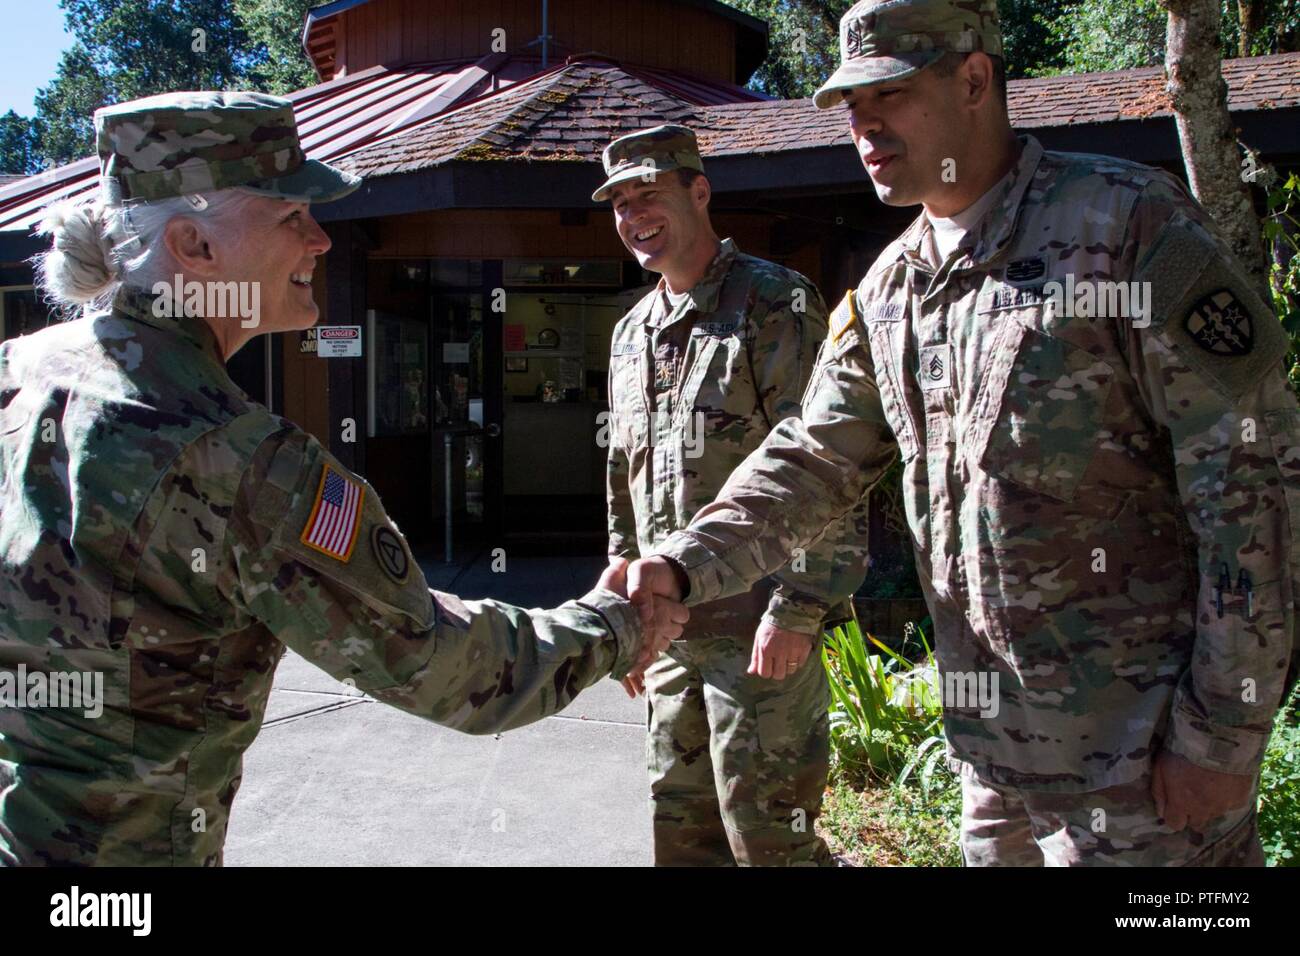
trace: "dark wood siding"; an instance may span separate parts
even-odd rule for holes
[[[431,212],[384,218],[378,221],[379,246],[369,254],[376,258],[460,258],[475,259],[518,258],[631,259],[616,233],[610,212],[591,213],[583,225],[563,225],[560,212],[552,210],[477,210],[469,209]],[[763,257],[772,257],[772,217],[761,214],[719,211],[710,218],[719,237],[732,237],[744,252]],[[816,282],[821,272],[821,251],[818,245],[807,245],[778,257]]]
[[[541,34],[541,0],[374,0],[338,15],[336,69],[339,76],[381,64],[475,58],[491,52],[492,30],[505,29],[508,53],[540,52],[540,45],[526,46]],[[736,24],[707,11],[664,0],[622,0],[617,18],[607,0],[550,0],[551,56],[558,62],[571,53],[599,52],[628,64],[655,67],[726,82],[736,82]]]

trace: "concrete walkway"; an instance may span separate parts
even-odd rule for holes
[[[466,736],[366,699],[290,652],[278,668],[263,730],[245,756],[243,783],[233,808],[226,847],[226,865],[647,865],[651,862],[644,737],[644,699],[629,700],[617,683],[605,679],[583,693],[564,713],[495,738]],[[487,554],[459,566],[421,560],[432,587],[468,598],[490,597],[529,607],[551,607],[587,591],[597,580],[605,558],[508,558],[505,573],[492,573]]]

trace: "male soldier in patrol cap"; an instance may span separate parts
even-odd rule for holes
[[[310,214],[309,203],[334,200],[357,188],[356,178],[303,156],[290,102],[258,94],[203,92],[154,97],[99,110],[95,117],[103,193],[101,202],[52,210],[44,225],[54,244],[40,265],[42,286],[60,305],[110,307],[0,345],[0,691],[0,824],[0,864],[218,864],[244,752],[260,728],[277,663],[286,647],[384,702],[468,733],[500,732],[555,713],[602,675],[622,676],[643,654],[647,662],[679,631],[686,611],[667,605],[637,610],[609,590],[621,586],[613,568],[589,595],[549,612],[433,593],[372,488],[302,430],[250,400],[228,377],[224,362],[255,334],[308,328],[317,320],[310,273],[330,242]],[[171,286],[175,275],[199,288],[247,283],[259,291],[260,315],[224,316],[204,294],[173,301],[150,290]],[[68,700],[30,691],[81,677]],[[29,709],[13,707],[15,687]]]
[[[717,600],[781,565],[791,551],[856,501],[900,453],[906,509],[935,630],[948,744],[963,781],[962,849],[968,864],[1240,864],[1260,862],[1254,788],[1294,643],[1300,480],[1300,413],[1279,365],[1288,347],[1279,323],[1181,183],[1160,170],[1101,156],[1046,152],[1034,138],[1011,133],[1005,103],[995,0],[871,0],[854,5],[841,21],[842,64],[815,96],[817,107],[841,109],[879,197],[888,205],[923,204],[924,211],[838,306],[800,419],[784,421],[686,530],[659,546],[664,556],[632,569],[633,590],[687,591],[690,603]]]
[[[740,252],[731,239],[719,240],[709,220],[710,189],[692,130],[671,124],[622,136],[604,150],[605,180],[592,199],[610,199],[619,236],[644,269],[661,274],[660,282],[616,325],[610,359],[609,552],[615,568],[654,548],[712,500],[727,476],[780,420],[797,414],[819,344],[826,336],[825,306],[818,292],[798,273]],[[696,608],[688,631],[643,675],[649,710],[647,752],[651,786],[655,862],[659,865],[775,865],[828,863],[830,854],[812,827],[821,806],[829,762],[828,686],[819,651],[822,626],[852,616],[847,603],[865,575],[866,514],[860,511],[838,523],[819,543],[741,594]],[[629,693],[643,688],[637,679],[628,680]]]

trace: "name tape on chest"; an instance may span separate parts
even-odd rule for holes
[[[875,302],[866,310],[866,319],[869,323],[880,322],[897,322],[902,320],[904,316],[904,304],[897,302]]]
[[[739,323],[734,320],[727,322],[698,322],[692,328],[691,335],[698,336],[727,337],[738,331]]]
[[[1001,310],[1039,306],[1043,303],[1043,285],[1020,287],[1009,286],[999,287],[981,295],[977,302],[977,313],[984,313]]]
[[[612,344],[611,355],[615,357],[632,354],[636,354],[642,351],[643,343],[639,342],[621,342]]]
[[[345,563],[349,561],[357,538],[365,492],[364,487],[349,475],[325,463],[309,518],[300,535],[301,543],[319,552]]]

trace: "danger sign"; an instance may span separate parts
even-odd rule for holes
[[[362,353],[361,326],[329,326],[316,328],[317,336],[316,349],[318,356],[326,358],[347,357],[360,357]]]

